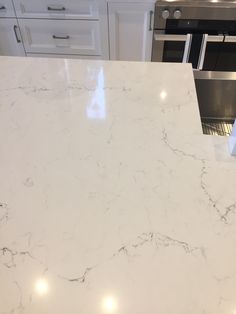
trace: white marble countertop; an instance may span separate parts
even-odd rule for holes
[[[236,159],[228,154],[227,139],[202,135],[192,72],[190,65],[172,64],[113,62],[47,59],[15,58],[0,57],[0,64],[0,303],[0,314],[101,314],[105,313],[134,314],[236,314]]]

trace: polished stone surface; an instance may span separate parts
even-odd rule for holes
[[[2,57],[0,61],[0,286],[0,314],[101,314],[105,313],[134,314],[236,314],[236,159],[230,155],[226,139],[202,134],[191,65],[125,62],[111,62],[53,59],[10,58]]]

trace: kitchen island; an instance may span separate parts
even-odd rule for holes
[[[228,154],[227,138],[203,135],[191,66],[186,64],[172,64],[92,61],[78,60],[17,58],[1,57],[0,62],[0,183],[0,314],[7,314],[95,314],[102,313],[137,314],[235,314],[236,308],[236,159]]]

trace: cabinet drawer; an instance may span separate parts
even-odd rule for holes
[[[51,20],[29,19],[20,19],[19,22],[26,52],[29,53],[43,53],[66,54],[95,55],[101,55],[100,33],[98,21],[82,21],[64,20],[63,22],[60,20]]]
[[[41,54],[31,53],[27,53],[27,57],[45,58],[55,58],[72,59],[77,59],[94,60],[99,60],[102,58],[99,56],[87,56],[73,55],[69,55],[59,54],[61,55],[55,54]]]
[[[15,13],[12,2],[11,0],[0,0],[0,17],[15,17]]]
[[[59,19],[57,18],[64,19],[98,19],[98,5],[97,0],[42,0],[38,1],[26,0],[14,0],[15,7],[17,16],[24,18],[48,18],[53,19],[51,18]]]

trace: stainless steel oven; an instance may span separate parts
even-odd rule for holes
[[[229,92],[226,78],[229,78],[229,86],[232,86],[231,78],[235,79],[235,75],[227,75],[228,72],[236,72],[236,0],[186,0],[182,1],[176,0],[159,0],[156,4],[153,40],[152,57],[152,61],[165,62],[176,62],[191,63],[195,73],[196,84],[198,96],[200,100],[199,105],[201,113],[203,119],[213,117],[203,117],[206,112],[211,112],[210,107],[214,107],[214,104],[219,102],[217,98],[226,100],[224,105],[222,102],[222,107],[226,105],[230,107],[229,110],[222,110],[222,112],[230,112],[230,116],[221,118],[233,119],[236,118],[236,100],[228,96]],[[207,91],[213,93],[208,97],[202,97]],[[218,92],[214,92],[212,86],[217,86]],[[217,84],[212,84],[213,79],[217,80]],[[200,70],[202,75],[197,74]],[[213,113],[215,108],[212,108]],[[209,83],[209,90],[207,87]]]

